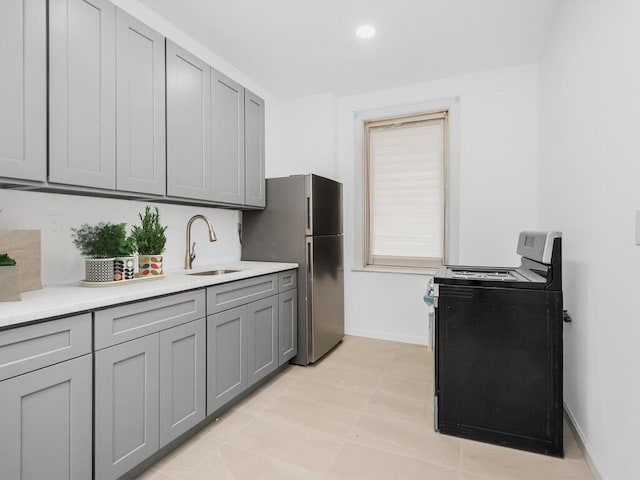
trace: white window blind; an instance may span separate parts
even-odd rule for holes
[[[367,194],[367,219],[368,241],[366,245],[368,264],[413,267],[435,267],[441,265],[444,254],[445,174],[447,116],[445,112],[440,113],[376,121],[365,123],[368,183]]]

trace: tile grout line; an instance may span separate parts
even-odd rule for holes
[[[390,362],[388,362],[384,369],[371,393],[368,396],[367,400],[359,411],[358,415],[353,424],[347,433],[341,439],[341,445],[335,456],[333,458],[326,469],[322,473],[325,477],[329,476],[329,472],[334,465],[338,457],[344,448],[347,439],[346,437],[352,432],[359,421],[362,417],[367,406],[370,402],[371,398],[375,393],[375,390],[380,383],[383,375],[389,367]]]

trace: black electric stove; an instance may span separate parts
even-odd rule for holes
[[[442,267],[434,277],[435,333],[435,429],[442,433],[555,456],[563,456],[562,427],[562,328],[563,318],[561,252],[561,234],[557,232],[522,232],[519,237],[517,251],[522,257],[520,266],[512,268],[456,266]]]

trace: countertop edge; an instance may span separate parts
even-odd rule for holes
[[[43,289],[22,293],[22,301],[0,303],[0,331],[56,318],[76,315],[114,306],[187,291],[200,289],[215,285],[271,274],[298,268],[298,263],[236,261],[229,263],[201,266],[189,272],[184,270],[168,271],[164,279],[99,288],[88,288],[80,286],[79,282],[57,285],[45,286]],[[213,276],[190,276],[189,273],[195,273],[219,268],[240,270],[238,272]]]

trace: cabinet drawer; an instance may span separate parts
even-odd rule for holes
[[[278,273],[278,290],[280,293],[297,287],[297,270],[291,270],[287,271]]]
[[[95,322],[94,326],[96,350],[137,338],[197,319],[205,317],[205,290],[197,290],[143,301],[95,312]]]
[[[4,331],[0,335],[0,381],[5,379],[44,367],[86,354],[91,351],[91,313],[75,316],[33,325],[26,326]]]
[[[212,314],[242,305],[266,297],[277,294],[277,274],[271,274],[218,285],[207,288],[207,314]]]

